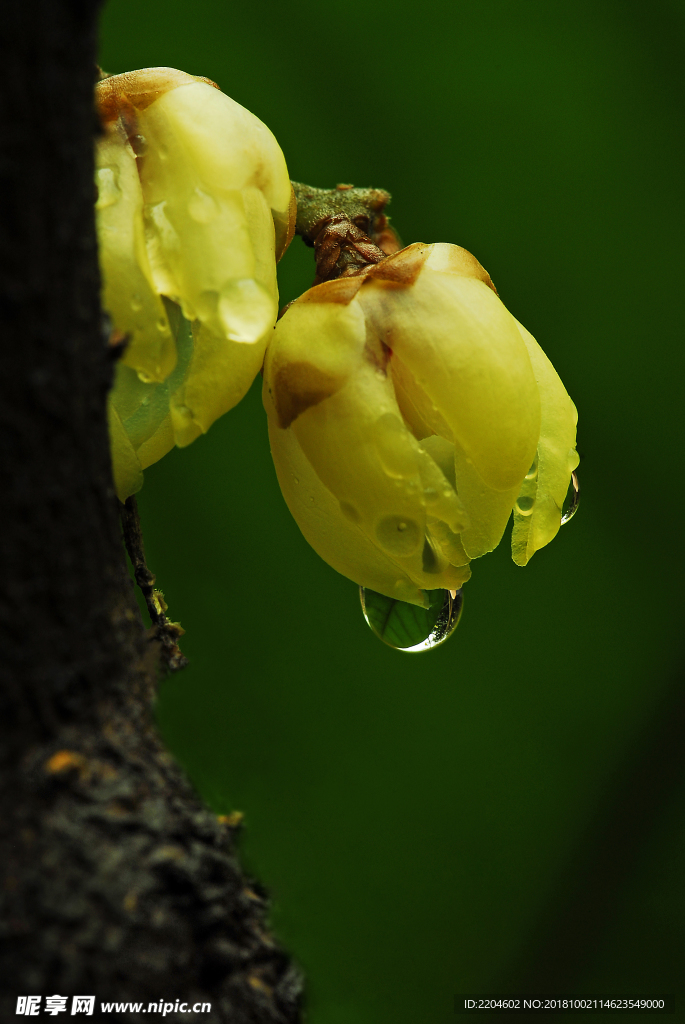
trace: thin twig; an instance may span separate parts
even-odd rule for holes
[[[140,518],[135,496],[130,496],[120,508],[121,519],[125,545],[133,567],[136,582],[145,600],[152,626],[148,636],[160,642],[162,659],[169,671],[176,671],[186,666],[188,662],[178,646],[177,640],[184,632],[180,624],[169,621],[165,614],[167,607],[161,592],[153,587],[157,579],[146,564]]]

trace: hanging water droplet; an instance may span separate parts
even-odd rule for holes
[[[571,474],[571,479],[562,510],[561,525],[566,524],[576,513],[579,505],[580,497],[578,476],[575,471]]]
[[[454,632],[460,620],[463,603],[462,590],[450,591],[443,590],[425,591],[429,604],[427,609],[382,595],[360,586],[360,599],[364,618],[374,634],[387,645],[405,652],[420,652],[430,650],[444,643]]]

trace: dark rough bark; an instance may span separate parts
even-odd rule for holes
[[[104,401],[112,373],[102,335],[93,211],[92,144],[96,128],[92,101],[98,4],[87,0],[25,0],[5,6],[0,47],[0,314],[2,325],[0,404],[3,496],[0,691],[0,945],[0,1020],[13,1019],[18,994],[92,994],[99,1000],[211,1002],[211,1014],[178,1014],[178,1019],[242,1022],[296,1022],[299,978],[267,932],[265,899],[247,883],[234,856],[232,830],[205,809],[157,739],[151,713],[157,670],[156,654],[146,638],[125,568],[109,463]],[[114,1012],[102,1020],[130,1019]]]

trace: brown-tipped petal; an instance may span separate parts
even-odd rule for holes
[[[342,387],[363,358],[366,335],[364,319],[357,303],[319,302],[299,300],[288,309],[275,328],[264,365],[264,378],[274,403],[281,426],[285,428],[304,412],[333,394]],[[311,291],[316,292],[329,286],[321,285]]]
[[[433,270],[458,276],[472,278],[482,281],[497,294],[497,290],[489,274],[469,251],[459,246],[448,243],[435,243],[431,248],[431,252],[427,260],[427,266]]]
[[[274,222],[275,232],[275,253],[276,263],[280,260],[288,248],[295,234],[297,211],[297,204],[294,190],[291,185],[289,205],[287,211],[271,211]]]
[[[365,283],[372,281],[385,283],[391,285],[406,287],[414,284],[426,263],[433,247],[424,243],[413,243],[369,268],[365,275]]]
[[[360,291],[360,300],[379,339],[398,356],[418,385],[449,426],[452,434],[487,486],[504,492],[521,483],[534,457],[540,428],[540,403],[538,390],[527,350],[513,318],[493,292],[481,279],[436,271],[426,264],[414,285],[396,290],[391,299],[379,284],[371,282]]]
[[[117,119],[124,110],[143,110],[165,93],[180,86],[195,82],[202,82],[219,90],[218,85],[208,78],[190,75],[180,70],[164,67],[156,67],[136,70],[108,77],[97,83],[95,93],[97,110],[103,123],[108,123]]]

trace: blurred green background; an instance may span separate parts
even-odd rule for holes
[[[163,64],[210,77],[269,125],[285,152],[292,178],[328,188],[339,182],[386,187],[394,196],[390,214],[404,241],[454,241],[473,251],[492,275],[507,306],[539,338],[579,408],[581,513],[525,570],[511,563],[507,544],[475,564],[460,628],[449,643],[430,654],[402,655],[377,641],[363,622],[355,585],[335,573],[308,548],[281,497],[270,459],[259,385],[205,437],[149,469],[140,499],[149,561],[186,636],[190,668],[162,685],[158,719],[172,749],[216,812],[244,811],[243,860],[273,894],[273,926],[305,970],[310,1024],[442,1024],[453,1019],[454,994],[468,992],[679,993],[685,1007],[685,789],[682,758],[683,398],[683,48],[685,4],[671,0],[578,0],[572,5],[531,0],[315,3],[111,0],[103,13],[101,62],[109,73]],[[283,303],[306,289],[313,275],[312,255],[297,238],[280,267]]]

